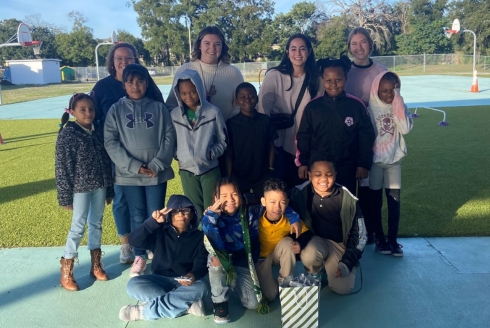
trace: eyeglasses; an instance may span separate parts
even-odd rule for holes
[[[130,63],[135,61],[135,57],[114,57],[114,60],[119,63],[124,61],[125,62]]]
[[[177,209],[172,209],[171,213],[174,214],[178,214],[180,212],[185,215],[190,214],[192,210],[191,208],[181,208]]]

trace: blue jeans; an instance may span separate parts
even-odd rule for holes
[[[232,285],[232,289],[237,292],[238,295],[243,306],[248,309],[256,309],[259,303],[257,299],[252,278],[251,278],[249,269],[244,267],[234,266],[236,277]],[[211,291],[211,296],[213,303],[220,303],[228,301],[229,297],[229,287],[226,283],[226,273],[222,265],[214,267],[210,265],[210,261],[208,257],[208,268]]]
[[[128,204],[131,220],[131,232],[140,226],[146,219],[150,217],[153,211],[163,209],[164,207],[167,186],[167,182],[165,182],[157,185],[145,186],[120,186],[123,192]],[[146,257],[146,253],[144,249],[134,248],[135,255]]]
[[[85,226],[88,221],[88,242],[87,247],[90,251],[101,247],[102,221],[106,197],[106,188],[102,188],[86,193],[75,193],[73,199],[73,214],[71,227],[68,235],[64,252],[64,259],[70,259],[78,257],[78,253],[77,251],[85,231]]]
[[[115,196],[112,203],[112,209],[115,223],[117,231],[119,238],[131,234],[131,221],[129,209],[126,198],[123,192],[122,187],[118,185],[114,185]]]
[[[203,282],[200,279],[190,286],[183,286],[171,277],[162,276],[160,275],[151,274],[131,278],[128,283],[127,288],[127,292],[129,296],[143,302],[148,302],[143,310],[143,318],[146,320],[155,320],[163,317],[170,318],[174,318],[186,313],[189,307],[197,300],[202,299],[207,290],[207,285]]]

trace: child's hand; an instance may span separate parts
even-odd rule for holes
[[[106,198],[106,204],[109,205],[111,204],[113,199],[109,197],[110,198]]]
[[[149,168],[148,168],[146,164],[143,163],[140,168],[138,172],[140,174],[147,175],[151,177],[155,177],[156,176],[154,172]]]
[[[299,220],[298,222],[291,224],[290,225],[290,234],[296,233],[296,238],[300,238],[299,237],[301,234],[302,226],[301,228],[301,223]]]
[[[224,200],[218,199],[217,199],[214,204],[208,207],[207,210],[209,210],[217,214],[220,214],[222,210],[221,208],[222,204],[224,207],[225,202]]]
[[[305,165],[303,165],[298,168],[298,175],[300,179],[308,179],[308,167]]]
[[[163,223],[167,214],[173,210],[170,208],[165,207],[164,209],[160,210],[153,211],[152,216],[158,223]]]
[[[195,281],[195,276],[191,273],[189,273],[184,276],[185,277],[187,277],[191,279],[190,281],[180,280],[178,281],[181,285],[186,286],[191,286]]]
[[[293,254],[299,254],[301,251],[301,247],[298,242],[297,243],[296,241],[291,243],[291,247],[293,252]]]
[[[67,205],[65,206],[61,206],[63,209],[73,211],[73,205]]]
[[[360,180],[360,179],[364,179],[368,177],[368,170],[362,167],[358,167],[356,173],[356,178]]]

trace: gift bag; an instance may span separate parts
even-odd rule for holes
[[[281,307],[281,312],[282,328],[313,328],[318,327],[319,286],[284,287],[279,286],[279,292]]]

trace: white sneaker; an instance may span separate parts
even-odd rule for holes
[[[187,312],[189,314],[200,317],[205,316],[204,308],[203,307],[202,300],[200,299],[192,303]]]
[[[142,320],[143,318],[143,311],[144,305],[128,305],[121,308],[119,314],[119,318],[124,321],[133,321]]]
[[[146,259],[140,256],[136,256],[133,264],[130,271],[130,277],[133,277],[143,275],[146,268]]]
[[[120,250],[120,262],[124,264],[132,264],[134,261],[134,254],[132,248],[129,244],[122,244]]]
[[[147,255],[147,259],[150,260],[152,260],[154,256],[155,255],[151,252],[153,251],[147,250],[146,251]]]

